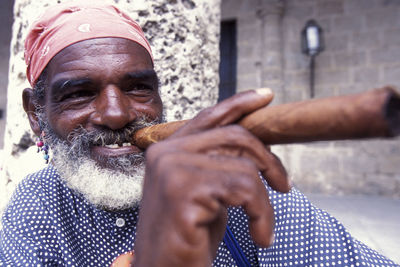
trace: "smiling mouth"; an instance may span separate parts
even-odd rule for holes
[[[102,157],[106,158],[113,157],[125,156],[125,155],[141,153],[144,152],[136,146],[128,142],[123,142],[125,143],[102,144],[97,145],[93,145],[91,149],[91,153],[94,158]]]
[[[118,144],[119,143],[112,144],[108,144],[97,145],[95,146],[107,147],[105,148],[115,149],[123,147],[135,146],[133,144],[126,142],[122,143]]]

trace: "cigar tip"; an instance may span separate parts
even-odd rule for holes
[[[270,95],[272,94],[272,90],[269,88],[260,88],[258,89],[257,89],[254,91],[258,94],[263,96]]]

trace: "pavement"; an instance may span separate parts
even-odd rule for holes
[[[331,196],[312,194],[306,194],[310,201],[316,206],[326,211],[340,221],[355,238],[361,241],[365,244],[399,264],[400,264],[400,199],[392,199],[383,197],[371,196]]]

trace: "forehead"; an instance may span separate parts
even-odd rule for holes
[[[97,76],[105,78],[111,75],[116,78],[120,75],[123,75],[128,72],[133,72],[153,69],[152,59],[144,47],[130,40],[119,38],[98,38],[79,42],[65,48],[61,51],[49,62],[47,70],[48,72],[48,78],[50,83],[55,79],[88,76]]]

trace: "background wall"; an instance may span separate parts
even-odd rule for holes
[[[267,86],[276,92],[275,104],[308,99],[310,95],[309,82],[309,58],[301,52],[300,33],[308,19],[315,19],[323,29],[325,38],[325,51],[316,57],[316,75],[315,86],[316,98],[360,92],[389,84],[400,85],[400,1],[390,0],[353,0],[349,1],[339,0],[288,0],[284,1],[270,0],[223,0],[221,12],[222,20],[236,19],[238,51],[237,91]],[[331,194],[367,194],[400,197],[400,138],[393,141],[381,140],[349,142],[323,142],[310,145],[290,145],[273,147],[274,151],[281,157],[298,187],[307,192],[319,192]]]
[[[11,30],[13,19],[13,0],[6,1],[0,1],[0,25],[2,25],[0,29],[0,58],[2,59],[0,62],[0,112],[2,115],[0,118],[0,152],[3,148],[4,136],[4,132],[6,123],[7,91],[8,77],[8,73],[10,50]],[[2,158],[0,154],[0,163]]]

